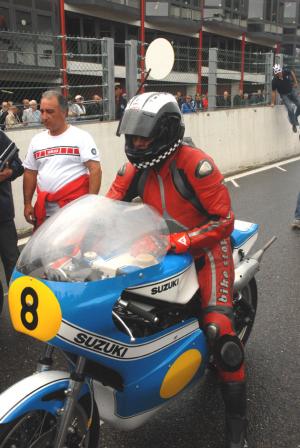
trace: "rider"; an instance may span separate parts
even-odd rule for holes
[[[232,290],[234,278],[234,271],[230,240],[234,222],[229,193],[223,182],[223,177],[212,159],[201,150],[183,143],[184,126],[179,108],[175,98],[169,93],[151,93],[138,94],[128,104],[119,127],[120,134],[125,134],[125,152],[129,161],[119,171],[107,195],[112,199],[130,201],[139,195],[143,202],[152,206],[166,219],[170,232],[171,250],[175,253],[191,252],[195,260],[200,288],[204,330],[215,359],[221,383],[221,388],[225,404],[226,416],[227,448],[240,448],[247,447],[246,436],[246,390],[243,347],[234,330],[232,306]]]

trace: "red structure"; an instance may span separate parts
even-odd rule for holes
[[[204,10],[204,1],[206,0],[201,0],[200,13],[201,19],[201,23],[199,31],[199,37],[198,58],[198,78],[197,89],[197,93],[201,95],[202,93],[202,68],[203,62],[202,58],[203,46],[203,30]]]
[[[245,57],[245,48],[246,34],[244,33],[242,34],[241,49],[241,73],[240,86],[240,90],[243,90],[244,80],[244,75]]]
[[[140,78],[141,84],[142,86],[145,80],[145,0],[140,0]],[[142,87],[140,91],[140,93],[144,93],[144,87]]]
[[[68,89],[67,68],[67,58],[66,53],[67,55],[66,35],[65,18],[64,4],[64,0],[60,0],[60,23],[61,39],[62,61],[62,78],[63,84],[62,89],[62,93],[66,98],[68,95]]]

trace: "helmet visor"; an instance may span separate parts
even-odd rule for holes
[[[155,114],[150,113],[139,110],[129,109],[131,110],[125,110],[120,126],[119,131],[120,134],[133,135],[144,137],[150,137],[153,130],[155,119]]]

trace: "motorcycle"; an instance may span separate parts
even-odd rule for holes
[[[87,195],[71,203],[46,221],[34,234],[22,252],[11,281],[8,300],[11,319],[16,330],[46,343],[44,352],[38,363],[36,372],[12,386],[0,395],[0,448],[16,447],[27,448],[73,448],[77,447],[94,448],[99,444],[99,419],[120,429],[131,430],[143,424],[160,408],[201,377],[213,361],[201,325],[200,299],[195,265],[190,253],[177,255],[169,253],[168,229],[164,220],[155,210],[144,204],[125,203],[94,195]],[[237,220],[231,236],[235,269],[234,297],[233,304],[236,331],[244,345],[248,340],[254,321],[257,305],[257,288],[255,276],[264,252],[275,238],[249,258],[248,254],[258,236],[258,225]],[[69,371],[53,370],[52,363],[54,349],[60,349],[68,363]]]

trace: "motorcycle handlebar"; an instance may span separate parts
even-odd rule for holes
[[[149,321],[153,324],[157,324],[159,323],[159,319],[155,314],[145,310],[137,305],[129,301],[119,300],[119,303],[123,306],[129,311]]]

